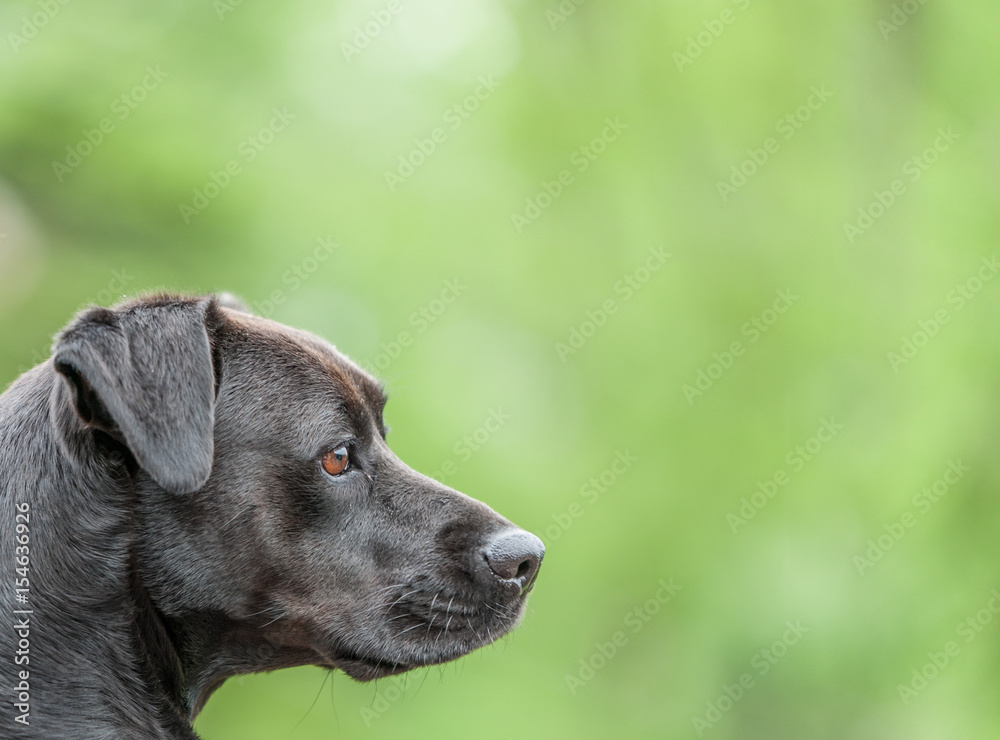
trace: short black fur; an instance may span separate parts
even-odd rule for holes
[[[52,358],[16,380],[0,398],[0,570],[0,595],[7,613],[16,608],[14,521],[19,506],[30,505],[30,599],[30,651],[23,666],[11,665],[19,637],[10,629],[0,630],[0,737],[94,740],[196,738],[191,722],[216,688],[237,674],[309,664],[342,669],[359,681],[453,659],[496,639],[518,623],[543,554],[542,545],[486,506],[406,467],[385,444],[384,396],[378,383],[322,339],[251,315],[233,298],[157,295],[81,312],[55,340]],[[492,543],[513,534],[525,543],[523,578],[502,578]],[[323,472],[321,456],[340,444],[349,444],[351,465],[337,477]],[[28,713],[13,703],[21,669],[29,673]]]

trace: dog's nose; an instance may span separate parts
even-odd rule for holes
[[[515,582],[524,589],[532,584],[538,572],[545,550],[544,545],[539,538],[523,530],[508,530],[495,536],[487,545],[483,554],[490,568],[497,577],[504,581]]]

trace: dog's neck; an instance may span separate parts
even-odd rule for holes
[[[135,631],[144,662],[151,679],[183,722],[189,722],[193,715],[189,704],[182,660],[162,617],[150,598],[136,566],[134,553],[130,553],[129,592],[134,609]]]
[[[253,673],[320,663],[322,659],[308,644],[308,637],[293,628],[275,625],[273,630],[225,618],[216,612],[208,613],[190,612],[181,617],[166,617],[163,621],[166,633],[173,636],[183,668],[185,706],[192,722],[210,697],[228,678]]]

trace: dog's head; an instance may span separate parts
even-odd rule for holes
[[[449,660],[494,641],[518,623],[544,554],[543,543],[479,502],[407,467],[388,448],[383,413],[386,398],[377,382],[329,344],[315,336],[203,299],[159,296],[83,312],[55,341],[53,363],[64,379],[53,396],[54,413],[66,407],[100,455],[124,459],[118,474],[134,491],[136,568],[149,595],[181,647],[183,660],[212,685],[235,673],[305,664],[340,668],[361,681]]]

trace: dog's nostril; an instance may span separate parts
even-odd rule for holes
[[[536,536],[521,530],[505,531],[497,536],[486,546],[484,556],[490,568],[496,576],[505,581],[517,581],[523,586],[530,584],[536,576],[545,551],[543,543]]]
[[[523,578],[528,575],[529,571],[534,570],[535,565],[532,559],[526,559],[519,563],[515,578]]]

